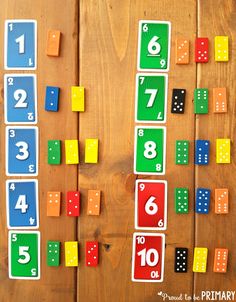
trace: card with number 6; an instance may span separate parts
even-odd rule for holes
[[[6,176],[37,176],[38,172],[38,127],[26,127],[14,126],[16,127],[7,126],[6,129]]]
[[[134,174],[160,175],[165,174],[165,168],[166,146],[166,127],[144,126],[135,126],[134,161]]]
[[[37,22],[34,20],[6,20],[5,23],[5,62],[4,60],[5,69],[10,70],[12,69],[17,70],[35,70],[37,64],[36,59],[37,61]]]
[[[138,70],[155,71],[169,71],[170,52],[171,38],[171,23],[166,21],[160,21],[140,20],[139,23],[138,51]]]
[[[137,282],[163,282],[164,276],[164,262],[165,240],[165,235],[156,233],[134,233],[133,236],[132,266],[132,281]]]
[[[152,230],[166,230],[167,226],[167,181],[161,180],[145,180],[141,179],[136,181],[135,192],[135,229]]]
[[[37,96],[36,79],[36,75],[30,74],[5,74],[4,79],[4,108],[5,124],[37,124]]]

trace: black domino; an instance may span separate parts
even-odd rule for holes
[[[175,250],[175,266],[174,271],[177,273],[185,273],[187,272],[188,254],[188,249],[186,248],[178,248],[178,246]]]
[[[186,90],[184,89],[173,89],[172,98],[172,104],[171,113],[183,114],[184,112],[185,100]]]

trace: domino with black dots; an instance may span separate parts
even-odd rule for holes
[[[183,114],[184,112],[185,102],[186,90],[184,89],[173,89],[172,98],[172,104],[171,113]]]

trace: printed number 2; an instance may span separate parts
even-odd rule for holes
[[[27,97],[27,94],[25,90],[21,89],[17,89],[14,93],[14,98],[16,101],[17,102],[15,106],[13,107],[18,108],[27,108],[27,104],[28,105],[25,101]]]
[[[20,141],[16,143],[16,145],[19,149],[19,153],[20,153],[22,154],[17,154],[16,157],[18,160],[25,160],[29,157],[28,144],[26,142]]]
[[[23,54],[25,51],[25,36],[24,34],[20,36],[16,39],[15,40],[16,44],[17,42],[19,46],[19,54]]]

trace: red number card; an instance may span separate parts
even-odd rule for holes
[[[149,233],[134,233],[133,238],[133,244],[132,267],[132,281],[139,282],[163,282],[164,268],[164,260],[165,238],[165,234]]]
[[[167,181],[149,180],[137,180],[135,190],[135,229],[154,230],[166,230],[167,224]]]

